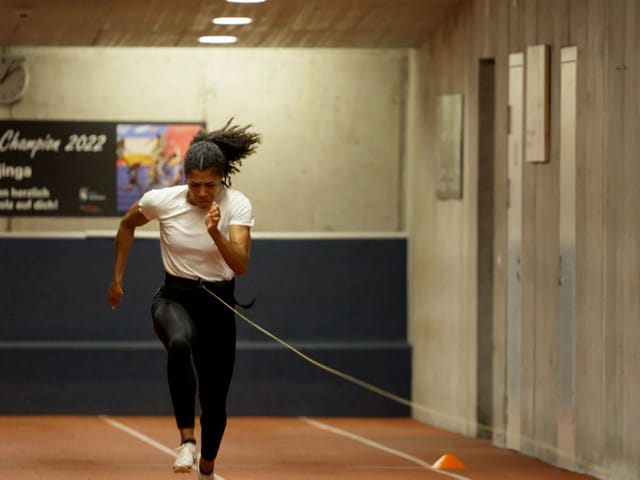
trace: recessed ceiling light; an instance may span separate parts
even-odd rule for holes
[[[227,2],[232,3],[262,3],[266,1],[267,0],[227,0]]]
[[[247,17],[219,17],[213,19],[213,23],[219,25],[245,25],[251,23],[252,19]]]
[[[203,36],[199,37],[199,42],[207,44],[228,44],[237,42],[237,37],[233,36],[219,35],[210,35],[208,36]]]

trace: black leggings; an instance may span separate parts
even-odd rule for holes
[[[151,310],[155,331],[168,352],[167,369],[169,388],[175,417],[178,428],[193,428],[195,424],[195,396],[197,387],[202,412],[200,417],[201,431],[201,452],[203,459],[212,460],[216,458],[227,422],[226,403],[234,366],[236,345],[236,330],[234,313],[200,286],[199,282],[166,275],[164,283],[154,296]],[[202,283],[230,305],[234,304],[234,280],[226,282]]]

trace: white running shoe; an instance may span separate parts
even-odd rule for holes
[[[209,474],[204,474],[200,472],[198,467],[198,480],[222,480],[222,477],[218,476],[218,475],[213,473],[213,472]]]
[[[198,480],[212,480],[221,478],[217,476],[212,472],[209,474],[204,474],[199,471],[199,468],[198,471]]]
[[[200,454],[198,454],[196,458],[196,463],[194,467],[197,470],[198,474],[198,480],[222,480],[222,478],[212,472],[208,474],[205,474],[201,472],[199,467],[200,461]]]
[[[196,460],[196,445],[191,442],[185,442],[177,448],[177,452],[175,461],[173,465],[173,471],[176,473],[186,473],[190,472],[193,467]]]

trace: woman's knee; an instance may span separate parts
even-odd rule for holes
[[[189,352],[191,349],[191,340],[190,335],[187,335],[186,332],[179,332],[181,333],[176,333],[168,338],[165,345],[168,351],[177,353],[182,352]]]

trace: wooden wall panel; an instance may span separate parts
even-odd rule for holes
[[[638,211],[640,196],[638,189],[640,170],[638,163],[638,111],[630,100],[637,97],[637,43],[638,27],[636,23],[638,6],[636,1],[627,0],[616,10],[611,12],[612,36],[609,44],[611,65],[609,71],[614,78],[611,87],[616,90],[612,105],[616,110],[616,125],[621,129],[611,138],[616,144],[612,155],[620,154],[618,166],[614,173],[620,188],[612,205],[619,214],[619,228],[616,232],[617,240],[616,262],[619,266],[617,273],[619,281],[615,299],[619,313],[613,326],[618,354],[615,358],[618,363],[616,373],[619,383],[615,389],[618,408],[616,439],[621,437],[621,450],[615,453],[614,462],[624,468],[629,462],[638,470],[640,462],[638,451],[638,434],[630,427],[640,419],[636,408],[629,408],[638,404],[638,382],[640,366],[637,362],[639,347],[637,321],[640,316],[638,294],[640,287],[638,267],[639,263],[640,227]]]
[[[452,16],[433,38],[433,42],[422,51],[415,63],[420,69],[421,74],[412,90],[421,104],[412,108],[412,120],[424,145],[423,160],[410,169],[416,171],[426,166],[428,175],[435,175],[436,150],[432,147],[437,126],[435,115],[438,95],[461,92],[464,101],[463,200],[437,200],[433,180],[416,179],[419,202],[413,202],[413,213],[409,223],[412,227],[427,224],[429,228],[415,231],[415,242],[409,253],[416,261],[413,269],[425,288],[414,286],[420,294],[410,309],[410,314],[421,325],[410,326],[415,365],[433,366],[435,361],[442,361],[449,366],[445,369],[429,369],[429,376],[414,379],[414,400],[430,410],[416,409],[415,414],[417,418],[454,430],[471,434],[476,434],[475,414],[476,400],[475,368],[476,340],[475,328],[469,328],[469,314],[476,311],[475,298],[469,302],[454,301],[461,295],[473,297],[476,288],[475,277],[475,250],[476,228],[468,218],[476,213],[471,202],[478,189],[472,179],[475,165],[470,165],[468,157],[473,148],[473,140],[468,139],[469,129],[468,109],[471,102],[469,94],[469,37],[453,33],[470,30],[472,15],[466,12]],[[431,77],[429,72],[435,70],[443,72],[436,77]]]
[[[607,385],[604,404],[606,447],[605,454],[609,465],[613,468],[622,463],[623,449],[623,437],[617,433],[622,431],[624,424],[624,411],[622,403],[624,387],[624,305],[626,252],[624,251],[626,223],[625,209],[630,206],[625,200],[625,196],[624,115],[627,101],[624,94],[626,72],[624,67],[625,63],[625,16],[624,2],[607,2],[606,26],[609,32],[607,42],[605,87],[606,103],[604,113],[607,120],[604,131],[605,135],[606,180],[604,202],[604,275],[606,279],[604,303],[604,339],[605,355],[604,373]]]
[[[520,394],[521,420],[521,451],[551,462],[558,462],[558,424],[565,420],[557,402],[560,389],[570,397],[571,387],[560,383],[559,368],[570,368],[574,379],[575,457],[563,465],[604,478],[635,479],[640,468],[640,415],[636,407],[640,400],[640,295],[640,195],[639,128],[640,6],[636,0],[512,0],[488,4],[486,0],[471,0],[460,7],[473,17],[470,22],[448,19],[418,55],[424,56],[429,78],[422,79],[443,86],[455,75],[465,79],[465,94],[473,90],[475,68],[479,58],[496,57],[496,107],[494,273],[494,444],[506,447],[505,433],[508,390],[505,378],[509,342],[507,328],[507,167],[506,126],[507,55],[542,43],[550,46],[550,162],[523,166],[523,234],[521,270],[522,292],[521,313],[522,317]],[[559,338],[559,201],[561,192],[559,162],[560,48],[575,44],[578,54],[577,84],[575,192],[575,352]],[[449,231],[431,235],[442,241],[461,232],[472,232],[474,227],[449,224]],[[468,44],[467,67],[452,59],[460,54],[461,40]],[[473,223],[471,204],[461,206],[458,219]],[[465,141],[475,146],[474,124],[465,123]],[[465,166],[465,189],[474,181],[473,168]],[[425,315],[443,298],[452,299],[451,292],[442,297],[432,296],[433,306],[426,306]],[[457,274],[471,274],[467,255]],[[451,255],[451,246],[438,243],[439,254]],[[456,320],[471,323],[471,316],[464,312]],[[475,161],[472,153],[465,149],[465,162]],[[427,59],[426,51],[440,59],[437,63]],[[448,209],[432,204],[440,216]],[[435,228],[447,228],[442,221]],[[447,53],[437,49],[452,47]]]
[[[564,22],[556,21],[566,0],[537,0],[536,5],[536,33],[537,45],[549,45],[548,83],[549,89],[547,104],[548,114],[548,163],[533,165],[532,172],[535,177],[535,251],[534,255],[535,269],[534,279],[535,291],[535,334],[534,338],[535,360],[535,381],[533,393],[536,451],[536,456],[551,462],[556,462],[556,449],[548,447],[556,445],[557,438],[557,384],[558,380],[557,355],[557,339],[558,335],[557,322],[559,238],[559,98],[560,75],[559,48],[561,34],[558,29],[564,27]]]
[[[576,454],[578,465],[584,468],[601,464],[605,448],[604,428],[606,421],[604,414],[604,375],[603,366],[604,346],[603,341],[604,335],[602,314],[604,281],[602,268],[603,258],[602,236],[604,216],[605,149],[603,131],[605,127],[605,96],[604,91],[605,81],[604,48],[607,31],[601,26],[606,16],[605,6],[608,0],[589,0],[577,6],[572,3],[572,43],[578,46],[579,67],[578,72],[577,136],[576,273],[576,346],[575,371],[576,391]]]
[[[521,265],[521,283],[522,287],[521,314],[521,391],[520,395],[521,429],[521,451],[532,455],[536,453],[535,444],[536,440],[534,402],[536,355],[535,345],[536,331],[535,303],[536,299],[536,221],[536,165],[524,162],[523,167],[522,193],[523,211],[523,223]],[[526,46],[539,44],[535,27],[537,22],[531,20],[536,18],[536,1],[521,1],[511,5],[513,9],[517,9],[520,17],[514,27],[522,27],[522,32],[518,45],[511,45],[521,51],[526,52]],[[527,88],[525,79],[525,93]]]
[[[623,449],[623,463],[636,472],[640,471],[640,428],[640,413],[635,406],[640,405],[640,382],[636,379],[640,378],[640,324],[637,320],[640,316],[639,294],[640,288],[640,255],[638,250],[640,246],[640,217],[638,207],[640,203],[640,191],[637,186],[640,175],[640,164],[637,160],[640,149],[640,107],[629,99],[636,99],[640,88],[640,6],[637,1],[628,1],[625,15],[626,27],[625,43],[626,47],[625,94],[627,101],[624,120],[625,134],[625,158],[627,162],[626,179],[626,190],[630,195],[628,203],[627,220],[629,224],[629,231],[625,249],[628,254],[626,265],[626,276],[627,288],[625,294],[626,317],[623,349],[625,353],[625,374],[623,402],[625,414],[623,433],[624,442]]]
[[[505,378],[505,426],[507,433],[505,447],[518,450],[521,444],[521,412],[522,330],[522,289],[521,272],[523,217],[522,187],[524,152],[524,105],[525,65],[523,52],[509,53],[508,80],[508,99],[507,170],[506,174],[508,189],[507,220],[506,225],[507,249],[505,253],[506,273],[506,282],[505,289],[502,293],[506,298],[506,348],[504,354],[506,359]]]
[[[455,46],[459,53],[453,65],[459,80],[455,87],[456,91],[464,92],[464,131],[466,132],[462,156],[468,160],[464,162],[463,187],[466,192],[467,200],[461,207],[462,219],[462,236],[461,253],[463,270],[461,287],[463,291],[469,293],[469,301],[461,303],[461,339],[464,350],[462,359],[464,367],[462,370],[466,376],[460,380],[469,384],[470,396],[466,398],[462,407],[465,418],[477,418],[477,372],[478,329],[477,325],[478,303],[477,295],[471,292],[478,292],[478,180],[479,176],[478,153],[478,129],[476,128],[478,115],[478,75],[479,67],[477,45],[469,49],[475,31],[473,13],[469,8],[461,11],[459,28],[468,34],[459,36]],[[478,433],[477,423],[467,431]],[[475,328],[465,328],[470,322]]]
[[[534,393],[536,378],[536,346],[535,341],[537,320],[535,316],[536,300],[536,224],[536,212],[537,204],[536,200],[537,176],[534,164],[523,162],[523,234],[521,264],[522,300],[521,305],[522,325],[521,348],[522,353],[520,402],[521,406],[521,451],[531,455],[536,455],[535,445],[536,437]],[[531,1],[520,2],[519,7],[524,17],[524,25],[521,48],[525,53],[528,45],[538,45],[538,41],[535,27],[536,23],[529,20],[536,18],[535,2]],[[525,69],[525,99],[527,88]],[[525,101],[525,120],[527,114]]]
[[[526,36],[526,20],[528,12],[525,9],[525,1],[522,0],[509,2],[509,11],[508,22],[506,26],[508,36],[507,41],[509,49],[509,53],[520,51],[524,51],[525,46],[527,45]]]
[[[505,28],[506,19],[499,21],[500,16],[505,10],[505,6],[504,2],[497,2],[490,0],[479,0],[473,3],[473,14],[474,30],[472,34],[475,38],[475,54],[480,58],[492,58],[497,50],[497,42],[498,38],[493,29],[487,28],[495,22],[503,28]]]
[[[508,138],[508,121],[507,117],[508,91],[508,57],[509,51],[507,42],[499,41],[508,31],[509,5],[505,2],[491,2],[495,7],[490,18],[485,17],[478,27],[485,31],[493,32],[492,49],[482,54],[486,57],[493,57],[495,61],[495,97],[494,166],[494,274],[493,297],[493,414],[493,443],[500,446],[506,446],[505,430],[506,426],[506,350],[507,346],[506,341],[507,330],[506,323],[506,299],[504,293],[507,283],[506,261],[507,257],[507,216],[506,209],[508,202]]]
[[[574,395],[575,319],[575,258],[576,236],[576,103],[577,95],[577,47],[563,47],[560,51],[561,70],[560,75],[560,124],[559,131],[560,153],[559,157],[560,169],[559,177],[560,193],[559,216],[559,252],[558,323],[557,348],[558,362],[557,366],[558,376],[557,394],[558,412],[558,428],[557,441],[559,450],[557,462],[564,467],[571,466],[575,450],[575,399]]]

